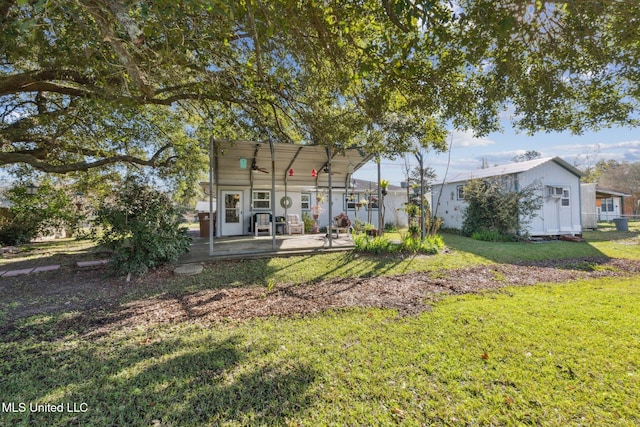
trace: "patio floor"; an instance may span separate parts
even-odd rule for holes
[[[178,262],[180,264],[204,262],[222,259],[240,259],[315,253],[349,250],[353,248],[353,243],[349,234],[340,234],[339,239],[334,236],[331,249],[325,234],[307,234],[303,235],[277,235],[274,250],[271,236],[239,236],[215,238],[213,255],[209,255],[209,238],[194,237],[190,248],[190,252],[180,257]]]

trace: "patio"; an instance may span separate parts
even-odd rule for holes
[[[286,256],[300,254],[318,253],[350,250],[354,246],[350,235],[341,233],[339,238],[333,237],[331,249],[325,234],[288,235],[275,235],[275,250],[272,236],[263,236],[255,237],[250,235],[214,238],[213,256],[209,254],[209,238],[194,237],[190,248],[190,252],[180,257],[177,263],[182,264],[204,262],[225,259],[238,259],[279,256]]]

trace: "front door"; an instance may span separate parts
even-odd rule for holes
[[[242,191],[222,191],[222,196],[224,209],[222,213],[222,219],[221,236],[227,236],[242,235],[243,234],[242,205],[243,207],[242,198]]]

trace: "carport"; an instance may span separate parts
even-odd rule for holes
[[[290,190],[304,188],[310,191],[327,191],[331,201],[333,188],[348,188],[352,174],[374,157],[359,147],[351,147],[287,144],[270,141],[234,141],[210,138],[209,189],[208,193],[210,206],[209,249],[210,256],[214,255],[213,215],[214,209],[213,204],[216,199],[218,208],[215,212],[216,230],[216,237],[246,234],[246,219],[251,218],[256,209],[256,200],[243,201],[238,199],[248,190],[248,194],[252,196],[255,188],[260,188],[269,193],[268,199],[272,218],[276,218],[276,203],[287,213],[291,206]],[[330,223],[328,227],[328,246],[333,248],[333,237]],[[276,250],[276,233],[272,231],[271,249]],[[332,204],[328,203],[329,218],[333,218]],[[284,195],[276,202],[276,190]]]

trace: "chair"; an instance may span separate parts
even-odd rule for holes
[[[304,235],[304,222],[300,220],[299,214],[287,214],[287,226],[288,234],[297,233]]]
[[[271,214],[267,213],[256,213],[254,216],[255,220],[254,221],[254,229],[255,235],[257,238],[259,231],[267,231],[271,237],[272,233],[272,227]]]

